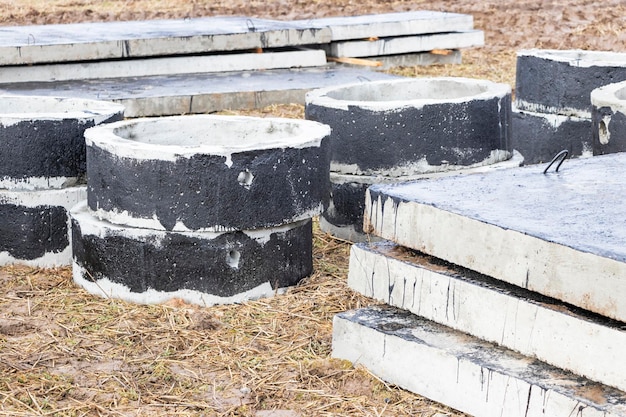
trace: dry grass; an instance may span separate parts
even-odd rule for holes
[[[16,266],[0,268],[0,281],[4,290],[0,299],[0,415],[10,416],[43,415],[69,416],[113,415],[126,416],[262,416],[261,410],[291,410],[286,416],[407,416],[460,415],[419,397],[386,384],[364,370],[344,361],[331,359],[332,318],[336,313],[373,303],[348,289],[345,283],[349,245],[315,229],[314,248],[315,274],[283,295],[242,304],[204,308],[176,301],[161,305],[136,305],[117,300],[95,298],[74,285],[69,268],[45,270]]]

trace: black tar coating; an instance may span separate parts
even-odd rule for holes
[[[597,108],[594,106],[592,113],[592,132],[593,154],[600,155],[626,151],[626,115],[621,112],[613,112],[610,107],[603,107]],[[600,129],[604,129],[609,136],[609,142],[605,144],[600,143]],[[610,116],[610,120],[607,125],[602,121],[605,116]]]
[[[347,110],[332,108],[310,103],[306,105],[306,118],[326,124],[332,128],[331,139],[331,162],[343,164],[357,164],[362,172],[384,171],[418,161],[424,157],[429,165],[438,166],[447,163],[457,165],[470,165],[485,160],[493,150],[511,150],[510,142],[511,97],[508,95],[501,99],[477,100],[461,103],[427,104],[421,108],[407,107],[394,110],[378,111],[349,106]]]
[[[594,66],[573,66],[566,63],[533,56],[519,56],[517,60],[516,73],[516,100],[522,101],[556,109],[556,113],[561,113],[559,109],[570,108],[587,112],[591,111],[590,95],[593,90],[605,85],[626,80],[626,67]],[[522,110],[541,111],[529,107],[520,102],[516,106]]]
[[[339,184],[331,183],[332,189],[332,201],[334,209],[325,211],[322,216],[331,224],[338,227],[343,226],[354,225],[356,231],[362,232],[363,221],[365,205],[365,195],[369,184],[362,184],[353,182]]]
[[[174,162],[161,160],[139,160],[119,157],[95,146],[90,146],[87,151],[88,171],[88,204],[91,209],[127,211],[135,217],[152,219],[155,214],[165,230],[171,230],[179,220],[191,231],[209,227],[219,227],[240,230],[274,227],[289,223],[309,210],[327,206],[330,194],[328,138],[324,138],[320,147],[255,150],[232,154],[232,167],[228,167],[224,156],[201,154],[188,158],[180,158]],[[249,172],[253,177],[250,184],[241,181],[242,172],[245,179]]]
[[[66,209],[61,206],[40,206],[32,208],[11,204],[0,204],[0,252],[8,252],[12,257],[22,260],[31,260],[39,258],[48,253],[60,253],[69,245],[68,234],[68,217]]]
[[[94,120],[82,120],[69,118],[60,120],[25,120],[9,126],[0,126],[0,177],[9,177],[17,179],[22,179],[32,177],[78,177],[85,174],[85,151],[84,130],[94,126]],[[117,113],[104,123],[122,120],[122,113]]]
[[[559,151],[568,150],[570,157],[581,156],[585,146],[591,147],[591,119],[574,120],[568,119],[555,128],[551,122],[542,117],[532,113],[514,112],[512,122],[512,147],[518,151],[524,158],[524,165],[549,162]]]
[[[74,260],[89,273],[83,278],[94,281],[105,278],[128,287],[135,293],[142,293],[149,289],[167,292],[188,289],[223,297],[234,296],[269,281],[274,289],[294,285],[312,272],[312,220],[304,221],[301,225],[284,232],[272,234],[268,242],[261,243],[239,231],[226,233],[214,239],[204,239],[166,231],[167,236],[160,242],[133,239],[112,234],[103,238],[95,235],[82,235],[80,224],[72,218],[72,244]],[[229,265],[229,259],[233,256],[234,250],[240,254],[237,269]]]

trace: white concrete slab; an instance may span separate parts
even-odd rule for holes
[[[227,109],[253,109],[279,103],[304,103],[304,94],[312,89],[334,85],[394,78],[399,77],[379,72],[360,69],[353,69],[336,66],[310,68],[220,73],[192,74],[182,75],[55,82],[0,84],[0,94],[38,95],[64,97],[97,98],[125,104],[125,117],[134,117],[207,113]]]
[[[190,56],[159,58],[152,58],[90,62],[23,66],[8,66],[0,67],[0,80],[5,83],[88,80],[121,77],[137,77],[190,74],[292,68],[322,66],[326,64],[326,56],[324,51],[311,49],[258,53],[245,53],[218,55]]]
[[[332,356],[365,366],[370,372],[388,382],[476,417],[570,417],[574,416],[597,417],[609,417],[626,416],[626,396],[623,392],[602,385],[472,337],[391,307],[373,307],[338,314],[334,319]]]
[[[510,349],[604,384],[626,391],[626,363],[622,347],[626,345],[626,332],[622,323],[599,318],[556,301],[435,259],[386,241],[378,243],[353,245],[351,249],[348,284],[355,291],[438,323]]]
[[[322,29],[329,28],[332,33],[331,37],[333,41],[374,37],[385,37],[411,35],[429,33],[449,32],[473,29],[473,19],[472,15],[421,10],[417,11],[343,17],[332,17],[316,19],[302,20],[294,22],[305,26]]]
[[[296,23],[236,16],[228,16],[189,19],[111,22],[46,25],[8,26],[0,27],[0,65],[22,65],[27,64],[171,55],[266,48],[326,43],[330,42],[331,34],[329,28],[313,28]]]
[[[456,49],[481,46],[484,46],[484,32],[479,30],[468,30],[455,32],[396,37],[381,38],[373,40],[365,40],[332,42],[329,46],[324,45],[328,54],[335,57],[369,57],[430,51],[440,49]]]
[[[484,274],[620,321],[626,321],[626,231],[623,223],[625,212],[623,197],[626,193],[626,178],[623,174],[626,164],[626,154],[615,154],[566,161],[558,172],[542,173],[545,166],[532,166],[472,175],[391,185],[375,185],[369,188],[366,197],[364,229],[389,240]]]

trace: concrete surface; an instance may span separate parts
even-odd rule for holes
[[[342,17],[331,17],[293,21],[302,26],[321,29],[330,28],[332,41],[361,39],[373,37],[386,37],[445,32],[450,32],[473,29],[473,16],[466,14],[462,14],[422,10],[416,11]]]
[[[333,357],[348,360],[363,366],[383,380],[476,417],[570,417],[574,416],[595,417],[626,417],[626,396],[623,392],[601,385],[551,366],[415,316],[410,313],[388,307],[372,307],[338,314],[333,321]]]
[[[234,16],[214,17],[172,20],[130,21],[47,25],[5,26],[0,28],[0,65],[19,65],[60,62],[85,61],[124,58],[189,54],[253,49],[328,43],[331,38],[330,28],[313,28],[290,22]]]
[[[623,197],[626,193],[626,182],[622,173],[626,164],[626,154],[621,153],[566,161],[557,173],[554,167],[544,176],[544,166],[531,166],[480,174],[392,185],[375,185],[370,187],[366,196],[365,229],[389,240],[484,274],[617,320],[626,321],[626,230],[619,221],[624,217]]]
[[[190,74],[294,68],[321,66],[326,65],[326,56],[323,51],[310,49],[257,53],[248,53],[213,55],[133,59],[125,60],[54,64],[25,66],[8,66],[0,67],[0,80],[4,83],[8,83],[91,80],[121,77],[125,78]]]
[[[599,318],[551,299],[438,260],[385,241],[378,243],[352,245],[348,278],[349,287],[364,295],[408,311],[427,319],[510,349],[604,384],[626,391],[626,363],[623,359],[622,347],[626,345],[626,331],[621,323]]]
[[[479,30],[466,30],[468,31],[407,36],[382,38],[371,40],[338,41],[323,46],[328,54],[335,57],[367,57],[411,53],[436,50],[437,49],[459,49],[480,46],[484,45],[484,32]]]
[[[259,108],[278,103],[304,103],[304,95],[312,89],[342,84],[364,82],[387,79],[399,79],[400,77],[366,69],[355,69],[331,65],[327,67],[301,69],[219,73],[213,74],[193,74],[170,76],[163,76],[41,83],[28,83],[0,84],[0,94],[74,97],[107,100],[125,105],[125,117],[135,117],[208,113],[226,109],[250,109]]]

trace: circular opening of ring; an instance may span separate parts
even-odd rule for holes
[[[239,173],[237,179],[240,185],[246,188],[250,188],[254,178],[253,174],[247,170],[246,170]]]
[[[240,252],[236,250],[233,249],[228,252],[227,259],[227,263],[231,268],[236,269],[238,268],[240,259]]]

